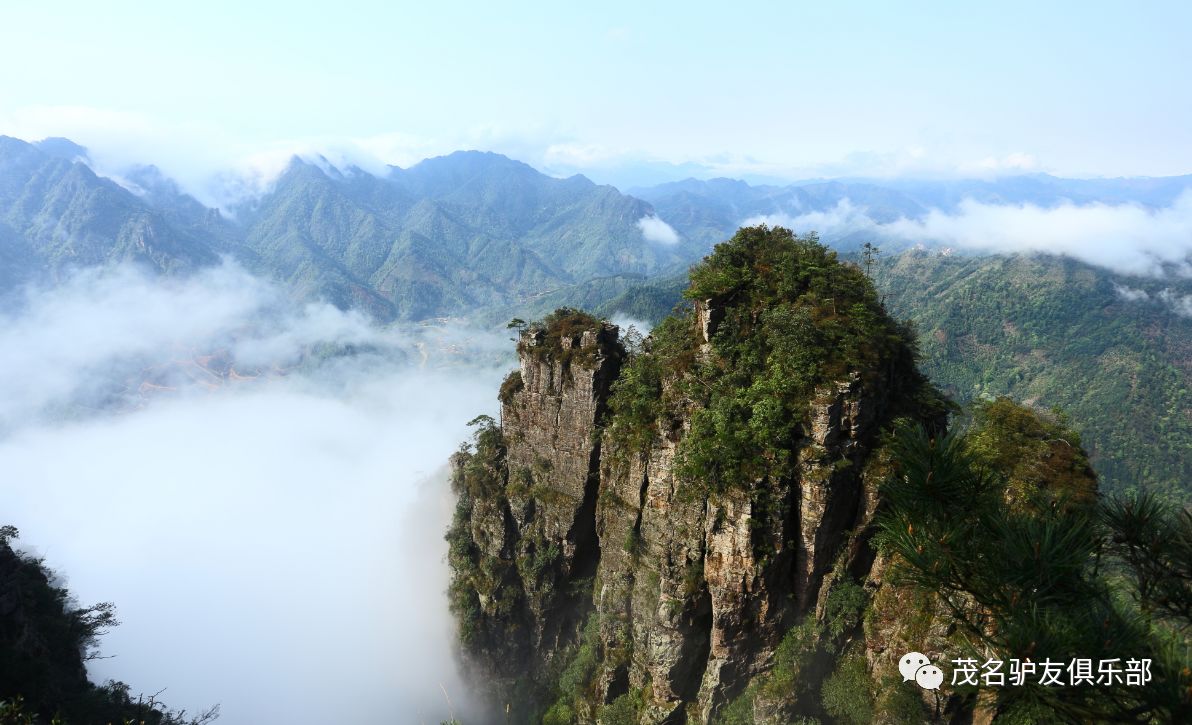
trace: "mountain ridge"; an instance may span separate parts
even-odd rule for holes
[[[64,139],[52,139],[46,149],[5,136],[0,143],[0,234],[12,265],[0,279],[8,288],[41,277],[58,278],[75,262],[78,267],[134,259],[162,274],[213,262],[224,253],[240,259],[250,269],[286,281],[296,298],[322,297],[342,307],[360,307],[383,319],[413,319],[466,314],[481,306],[511,305],[544,289],[608,275],[649,273],[682,264],[683,255],[645,239],[636,222],[654,212],[648,204],[579,176],[555,180],[518,161],[489,152],[459,152],[377,176],[356,168],[341,170],[294,157],[265,193],[232,206],[225,215],[196,201],[153,166],[134,167],[122,183],[99,176],[85,163],[63,159],[85,150]]]

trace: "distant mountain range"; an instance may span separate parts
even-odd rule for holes
[[[1035,175],[987,181],[821,181],[760,187],[729,179],[689,180],[623,192],[577,176],[558,180],[498,154],[463,151],[378,175],[295,158],[264,194],[222,211],[205,207],[152,166],[135,167],[117,181],[97,175],[86,162],[87,150],[61,138],[32,143],[0,136],[0,295],[32,280],[52,283],[74,269],[132,260],[162,274],[184,273],[231,255],[250,271],[279,280],[297,300],[323,298],[342,308],[365,309],[381,320],[421,320],[455,315],[493,324],[571,306],[649,321],[660,319],[679,301],[687,267],[751,218],[827,212],[846,202],[879,224],[955,208],[963,201],[1042,205],[1128,202],[1154,208],[1167,206],[1192,185],[1192,178],[1074,180]],[[971,256],[897,250],[883,241],[883,251],[872,272],[892,312],[919,324],[926,373],[961,402],[1005,393],[1040,408],[1059,406],[1072,413],[1099,470],[1112,488],[1144,487],[1178,494],[1192,483],[1192,280],[1130,276],[1056,256]],[[639,222],[654,215],[671,226],[679,240],[647,239]],[[825,239],[847,254],[872,237],[860,232]]]
[[[637,222],[655,213],[648,203],[577,176],[565,179],[550,178],[519,162],[491,153],[459,152],[378,177],[354,167],[342,170],[294,159],[267,193],[222,212],[206,208],[151,166],[135,168],[118,182],[97,175],[83,160],[87,151],[61,138],[33,144],[0,137],[0,285],[9,289],[25,281],[58,278],[70,269],[130,260],[167,274],[216,262],[221,255],[232,255],[248,268],[286,282],[297,298],[322,297],[341,307],[363,308],[383,319],[414,319],[469,314],[485,306],[507,306],[546,291],[614,274],[640,276],[678,268],[698,253],[679,244],[669,245],[645,240]]]
[[[1041,173],[988,180],[878,180],[868,179],[803,181],[787,185],[751,185],[735,179],[687,180],[645,188],[631,188],[630,193],[651,203],[660,217],[670,223],[683,237],[707,246],[727,238],[744,221],[761,217],[794,217],[819,212],[830,212],[845,202],[879,225],[902,219],[921,219],[929,210],[955,211],[962,201],[969,200],[984,204],[1031,204],[1048,209],[1065,202],[1081,205],[1095,203],[1110,204],[1133,203],[1152,208],[1167,207],[1192,186],[1192,175],[1156,178],[1062,179]],[[872,228],[853,232],[843,228],[823,237],[838,248],[851,248],[875,239]]]
[[[964,198],[991,203],[1132,202],[1152,206],[1167,205],[1192,184],[1192,176],[1151,179],[1073,180],[1037,175],[982,181],[813,181],[781,186],[754,186],[730,179],[688,180],[624,192],[577,176],[558,180],[502,155],[463,150],[381,175],[294,158],[266,192],[221,211],[206,207],[151,165],[126,170],[118,181],[97,175],[86,162],[88,150],[64,138],[33,143],[0,136],[0,293],[30,280],[59,278],[70,269],[133,260],[162,273],[177,273],[232,256],[249,269],[285,283],[297,299],[323,298],[343,308],[361,308],[384,320],[417,320],[445,316],[498,316],[557,300],[578,299],[597,305],[641,283],[643,279],[678,275],[750,218],[829,211],[846,202],[877,223],[920,217],[932,208],[950,210]],[[675,230],[678,241],[646,237],[639,222],[655,215]],[[849,249],[874,236],[864,230],[825,237],[838,248]]]

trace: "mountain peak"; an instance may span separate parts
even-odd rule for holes
[[[405,172],[414,174],[430,172],[441,173],[445,170],[474,174],[492,170],[511,169],[537,174],[541,173],[529,165],[495,152],[474,150],[459,150],[446,155],[426,159],[410,167]]]
[[[89,152],[87,148],[63,137],[48,137],[32,144],[37,148],[48,155],[70,161],[89,162]]]

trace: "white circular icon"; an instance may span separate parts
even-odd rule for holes
[[[915,674],[915,680],[922,688],[930,690],[938,689],[942,683],[944,678],[942,671],[936,666],[931,664],[927,664],[920,667]]]
[[[905,681],[911,681],[916,679],[916,672],[919,668],[930,664],[930,660],[924,654],[917,652],[909,652],[902,657],[899,662],[899,670]]]

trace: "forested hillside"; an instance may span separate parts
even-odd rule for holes
[[[881,262],[873,272],[893,314],[916,322],[925,373],[960,402],[1006,395],[1042,410],[1060,409],[1071,418],[1107,489],[1164,492],[1184,501],[1192,485],[1192,319],[1178,304],[1192,289],[1187,281],[1122,278],[1069,259],[1049,257],[964,257],[910,252]]]
[[[1192,318],[1183,306],[1192,288],[1186,280],[1125,277],[1066,258],[1046,256],[964,256],[909,250],[903,253],[879,255],[871,272],[891,314],[912,321],[918,329],[922,371],[960,404],[1007,395],[1044,412],[1056,408],[1069,415],[1107,489],[1129,491],[1137,488],[1185,497],[1192,481]],[[601,313],[657,322],[680,300],[681,279],[669,278],[627,289],[599,307]]]
[[[218,706],[191,718],[183,712],[172,712],[152,695],[135,695],[126,684],[114,681],[96,685],[87,678],[86,661],[99,656],[99,637],[118,624],[112,603],[80,606],[60,583],[61,576],[49,570],[41,560],[12,548],[19,532],[11,525],[0,527],[0,722],[4,725],[99,725],[105,723],[137,723],[141,725],[203,725],[218,717]]]
[[[325,299],[343,308],[360,308],[383,320],[417,320],[445,316],[470,316],[488,308],[517,307],[548,291],[616,275],[646,275],[679,268],[703,251],[646,239],[638,222],[654,213],[649,204],[578,176],[556,180],[514,160],[492,153],[459,152],[377,176],[354,167],[339,169],[294,158],[267,192],[222,211],[206,208],[151,166],[134,169],[119,183],[97,175],[86,162],[86,150],[61,139],[34,145],[4,136],[0,146],[0,292],[30,280],[54,281],[73,269],[133,260],[163,274],[216,263],[225,254],[254,272],[283,281],[297,300]]]
[[[816,241],[779,228],[743,228],[692,270],[684,297],[693,304],[664,318],[648,339],[619,339],[617,328],[590,314],[563,308],[521,329],[518,366],[500,387],[501,420],[479,416],[474,438],[451,459],[458,504],[450,532],[451,605],[472,675],[498,709],[517,722],[779,725],[795,722],[1184,722],[1192,713],[1186,635],[1192,608],[1192,516],[1151,496],[1105,496],[1077,435],[1062,418],[1000,398],[971,405],[972,423],[949,431],[950,406],[916,368],[913,334],[885,311],[870,278]],[[1020,683],[983,689],[962,679],[964,663],[1065,662],[1074,656],[1148,667],[1144,682],[1126,679],[1058,687],[1029,675]],[[935,686],[898,672],[906,652],[934,663]]]

